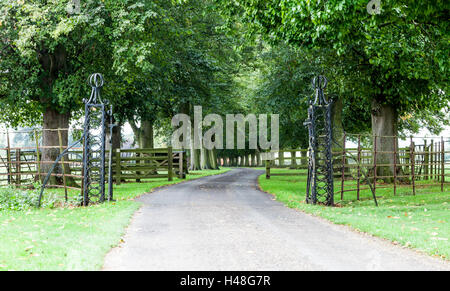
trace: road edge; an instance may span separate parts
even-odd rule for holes
[[[278,199],[276,194],[266,191],[260,186],[259,178],[265,174],[261,174],[263,175],[258,176],[256,180],[257,184],[257,189],[262,192],[271,196],[277,201],[286,207],[303,213],[311,217],[317,218],[323,222],[339,227],[344,228],[353,232],[357,234],[387,243],[394,247],[396,247],[407,251],[411,251],[420,256],[424,257],[428,259],[435,260],[441,263],[450,265],[450,259],[445,259],[440,257],[436,257],[418,249],[404,246],[403,245],[395,244],[393,241],[383,237],[377,236],[373,234],[366,232],[360,230],[355,228],[350,225],[342,224],[338,224],[331,221],[325,218],[308,212],[303,210],[296,207],[290,207]]]

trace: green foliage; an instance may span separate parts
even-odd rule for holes
[[[79,13],[68,13],[67,6],[72,1],[26,1],[2,0],[0,8],[0,89],[0,102],[6,109],[0,116],[1,120],[14,126],[40,122],[42,113],[47,108],[53,108],[62,113],[71,113],[75,118],[82,108],[82,99],[87,98],[90,90],[86,81],[89,75],[95,72],[103,73],[107,82],[104,97],[115,100],[114,96],[123,97],[128,92],[124,89],[124,81],[132,82],[141,71],[151,71],[154,65],[151,61],[160,50],[154,45],[153,32],[159,28],[155,23],[165,21],[164,7],[157,1],[131,1],[127,0],[117,1],[82,1]]]
[[[338,84],[340,96],[354,104],[354,97],[358,98],[359,107],[370,107],[372,99],[396,108],[399,116],[420,114],[422,112],[437,112],[443,109],[448,110],[449,48],[449,23],[447,19],[449,8],[447,1],[412,1],[390,0],[383,1],[380,15],[370,15],[366,9],[368,1],[364,0],[328,1],[313,0],[309,1],[293,0],[253,0],[221,1],[217,2],[229,19],[238,19],[252,25],[252,33],[261,34],[272,43],[285,42],[304,50],[317,49],[316,57],[329,56],[321,61],[333,72],[328,75],[331,84]],[[434,123],[431,117],[424,121],[424,124]]]
[[[21,211],[29,209],[36,207],[39,197],[40,191],[40,187],[37,187],[33,190],[24,190],[11,187],[6,188],[0,188],[0,211],[4,210],[8,210]],[[51,194],[45,201],[42,206],[44,208],[54,208],[56,200]]]

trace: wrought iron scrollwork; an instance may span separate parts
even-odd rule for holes
[[[88,82],[92,88],[91,97],[85,101],[84,145],[83,162],[83,205],[87,206],[90,202],[95,200],[100,203],[105,201],[105,175],[106,125],[106,114],[105,105],[101,98],[101,90],[104,84],[104,80],[101,74],[92,74]]]
[[[113,201],[112,172],[112,156],[110,151],[108,167],[109,167],[108,175],[109,193],[107,199],[105,193],[106,159],[106,140],[107,124],[106,120],[109,119],[109,130],[111,134],[114,126],[112,120],[113,109],[111,105],[106,111],[107,103],[102,101],[101,94],[101,90],[104,84],[104,80],[101,74],[96,73],[90,76],[89,80],[89,84],[92,88],[90,99],[84,99],[85,107],[85,115],[84,130],[81,139],[77,141],[69,147],[60,155],[57,158],[47,175],[42,186],[37,206],[41,206],[42,197],[52,173],[64,155],[65,155],[76,145],[83,143],[83,158],[82,156],[83,166],[82,205],[87,206],[92,202],[97,202],[101,203],[107,200]]]
[[[332,146],[333,137],[332,134],[332,119],[331,115],[333,103],[333,100],[326,100],[323,90],[327,87],[328,81],[324,76],[317,76],[312,82],[315,92],[315,99],[309,101],[308,118],[304,125],[308,126],[309,138],[309,160],[306,201],[310,204],[324,204],[329,206],[334,205],[333,165]]]

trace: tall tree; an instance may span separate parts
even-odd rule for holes
[[[118,79],[130,81],[136,74],[128,69],[128,64],[133,63],[143,67],[147,65],[146,60],[152,57],[153,51],[150,32],[153,27],[153,21],[159,15],[164,15],[160,1],[133,1],[129,0],[81,1],[81,6],[76,9],[67,9],[73,4],[73,0],[59,1],[44,1],[34,0],[26,1],[2,0],[0,8],[0,74],[1,88],[0,103],[7,108],[19,107],[18,113],[6,116],[2,113],[2,119],[14,126],[20,125],[24,122],[33,123],[42,123],[44,130],[44,146],[59,146],[57,133],[47,129],[68,128],[71,118],[76,118],[83,107],[82,99],[90,93],[85,81],[92,72],[102,72],[107,82],[104,94],[112,96],[124,96],[127,92],[121,91],[122,86]],[[47,149],[43,151],[43,161],[55,161],[58,151]],[[63,135],[63,142],[65,146],[68,139],[66,131]],[[145,37],[135,37],[140,33]]]
[[[338,59],[344,60],[335,70],[343,78],[348,78],[345,84],[352,84],[339,93],[353,96],[356,92],[362,102],[371,106],[372,134],[378,136],[398,136],[399,119],[404,115],[448,109],[448,90],[449,50],[448,39],[449,23],[446,19],[450,8],[446,1],[392,0],[382,1],[380,14],[369,14],[367,10],[368,0],[321,1],[317,0],[306,1],[296,0],[239,0],[233,2],[219,1],[231,18],[238,14],[246,21],[254,24],[254,29],[272,41],[285,41],[303,49],[325,49],[332,50]],[[394,138],[378,138],[376,141],[381,152],[393,152]],[[378,164],[392,164],[393,155],[389,154],[379,154]],[[387,167],[379,167],[380,175],[385,176],[392,175],[393,168]]]

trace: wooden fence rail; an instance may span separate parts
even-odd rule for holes
[[[186,178],[188,166],[185,152],[180,150],[173,150],[171,147],[158,149],[119,149],[114,152],[112,163],[112,172],[114,182],[119,185],[122,183],[132,181],[145,181],[151,179],[164,178],[170,181],[176,176],[182,179]],[[35,182],[44,178],[48,173],[43,171],[44,166],[49,166],[55,163],[51,161],[42,161],[42,147],[37,146],[35,150],[31,149],[21,150],[21,148],[16,148],[13,150],[9,147],[0,150],[0,186],[12,186],[26,188],[32,187]],[[81,183],[84,178],[82,171],[82,149],[78,148],[67,153],[56,167],[61,170],[50,175],[56,178],[57,183],[49,183],[48,188],[63,188],[65,193],[64,195],[67,201],[67,189],[81,189]],[[66,147],[60,144],[57,151],[62,153]],[[77,185],[68,185],[68,179],[73,179]],[[108,165],[109,159],[109,150],[106,153],[106,166]],[[66,171],[70,168],[70,172]]]
[[[422,144],[417,143],[417,138],[411,137],[409,141],[409,147],[398,148],[398,137],[388,137],[395,140],[393,151],[381,150],[380,139],[386,137],[373,137],[373,147],[362,147],[361,135],[355,140],[351,141],[358,146],[355,148],[347,147],[345,136],[342,148],[333,150],[333,157],[335,183],[339,183],[339,187],[335,187],[335,195],[340,195],[342,201],[348,192],[356,192],[356,199],[360,201],[361,191],[368,190],[367,180],[371,183],[375,192],[379,189],[392,188],[395,196],[399,186],[409,186],[413,195],[416,195],[419,188],[434,186],[439,186],[442,193],[445,189],[446,177],[450,176],[446,171],[449,152],[443,136],[437,141],[424,139]],[[308,160],[306,149],[290,149],[271,152],[274,159],[265,161],[266,171],[266,178],[269,179],[273,176],[307,176]],[[286,168],[306,171],[285,171],[278,173],[271,169],[286,169]],[[381,155],[393,157],[387,161],[383,161]],[[383,168],[390,168],[389,174],[384,174]],[[298,157],[298,152],[305,153]]]

